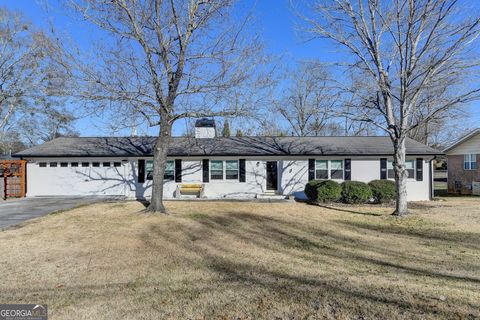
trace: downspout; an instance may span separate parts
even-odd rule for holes
[[[434,177],[433,170],[432,162],[435,158],[436,160],[436,155],[434,158],[429,161],[429,166],[430,176],[429,181],[430,197],[430,201],[433,200],[434,196],[433,181]]]

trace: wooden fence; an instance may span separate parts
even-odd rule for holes
[[[0,177],[3,183],[2,190],[2,196],[4,199],[14,197],[25,197],[26,193],[26,160],[2,160],[0,163]]]

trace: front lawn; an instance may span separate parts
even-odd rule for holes
[[[480,200],[476,198],[450,198],[443,201],[415,204],[412,216],[398,219],[390,215],[391,208],[360,206],[320,207],[299,203],[207,202],[170,202],[166,204],[172,213],[168,216],[147,215],[141,212],[143,206],[136,202],[97,204],[51,215],[30,221],[19,228],[0,232],[0,303],[48,303],[50,319],[290,319],[316,318],[339,319],[453,318],[466,319],[480,318]]]

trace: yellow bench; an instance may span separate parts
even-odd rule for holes
[[[183,194],[198,194],[198,195],[201,199],[203,196],[204,185],[202,184],[179,184],[181,185],[177,185],[176,196],[178,198]]]

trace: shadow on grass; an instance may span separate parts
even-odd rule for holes
[[[386,274],[398,274],[404,281],[414,283],[420,278],[429,283],[439,281],[452,288],[462,288],[480,283],[480,279],[464,273],[462,267],[456,273],[445,270],[437,270],[440,262],[435,256],[430,259],[420,256],[412,255],[407,251],[397,250],[394,243],[389,248],[370,240],[365,240],[361,237],[369,232],[393,235],[409,232],[395,227],[379,226],[377,221],[371,223],[341,222],[345,228],[354,232],[347,235],[340,230],[331,230],[331,223],[316,227],[310,224],[273,216],[264,216],[242,211],[230,211],[219,215],[199,214],[191,214],[179,218],[196,221],[193,226],[182,226],[180,221],[177,228],[169,228],[169,233],[159,226],[152,226],[148,233],[143,235],[143,239],[151,246],[156,246],[157,241],[168,241],[176,243],[200,258],[207,267],[229,282],[237,282],[246,286],[258,286],[266,288],[272,292],[285,292],[287,301],[291,296],[310,295],[314,292],[342,296],[344,300],[357,299],[370,303],[388,304],[414,313],[419,312],[435,315],[438,310],[428,300],[404,298],[402,290],[393,285],[386,291],[372,283],[365,283],[360,286],[347,281],[329,280],[322,280],[312,276],[316,268],[324,268],[334,273],[338,265],[341,279],[355,274],[359,270],[368,270],[369,275],[382,277]],[[425,234],[421,231],[410,231],[410,235],[418,246],[425,237],[433,241],[448,241],[455,245],[462,246],[461,234]],[[265,259],[252,261],[246,256],[237,256],[238,252],[234,245],[237,241],[251,248],[265,253]],[[308,268],[287,273],[279,262],[272,258],[280,256]],[[221,236],[233,237],[233,242],[217,241]],[[458,314],[445,308],[446,316],[451,317]],[[478,268],[480,265],[469,265],[467,269]],[[479,307],[464,303],[467,307],[473,309]],[[201,240],[203,245],[199,246],[197,240]],[[409,293],[415,298],[415,292]],[[342,307],[348,308],[348,304]]]
[[[342,212],[355,214],[369,216],[380,216],[384,215],[384,214],[368,212],[355,211],[347,208],[337,207],[327,205],[317,204],[319,207],[331,210]]]
[[[476,250],[480,250],[480,241],[478,233],[441,230],[434,228],[425,226],[414,228],[406,226],[390,224],[383,224],[381,223],[373,224],[365,222],[348,220],[336,220],[335,223],[354,231],[359,232],[372,231],[385,234],[390,234],[406,236],[435,241],[441,241],[443,245],[447,242],[461,246],[471,248]]]

